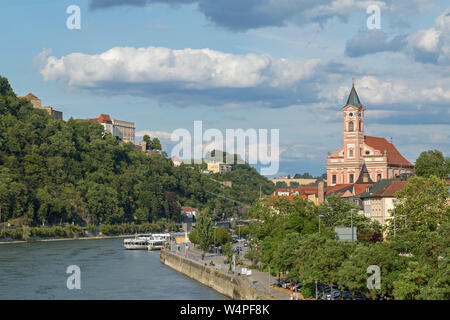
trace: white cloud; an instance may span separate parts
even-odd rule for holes
[[[435,20],[435,27],[424,30],[419,30],[410,37],[409,44],[409,50],[415,59],[422,62],[446,65],[450,64],[450,10],[448,10]]]
[[[244,88],[262,86],[275,87],[288,87],[312,75],[319,63],[318,59],[304,62],[281,59],[274,59],[267,55],[257,55],[253,54],[239,55],[225,53],[208,49],[193,49],[173,50],[161,47],[138,48],[130,47],[115,47],[103,53],[94,55],[78,53],[73,53],[58,59],[53,56],[47,56],[46,61],[41,68],[41,73],[46,81],[53,80],[60,80],[66,82],[71,86],[80,87],[94,87],[99,86],[104,82],[146,83],[161,82],[178,82],[182,88],[188,89],[227,88]]]
[[[60,58],[50,56],[47,50],[40,55],[41,66],[40,71],[45,81],[62,81],[72,88],[111,94],[129,94],[156,97],[159,101],[183,104],[212,104],[217,106],[236,103],[252,103],[269,107],[277,107],[291,105],[302,99],[314,99],[314,84],[309,80],[318,75],[318,70],[323,66],[318,58],[306,61],[282,59],[275,59],[267,55],[246,54],[242,55],[225,53],[209,49],[190,49],[174,50],[162,47],[135,48],[131,47],[115,47],[102,53],[90,55],[81,53],[72,53]]]
[[[388,81],[384,81],[374,76],[365,76],[358,80],[356,86],[358,94],[362,104],[367,105],[412,104],[425,104],[430,102],[443,104],[444,103],[450,103],[450,83],[445,87],[433,84],[425,84],[422,82],[414,80],[409,81],[404,79],[398,78]],[[342,101],[348,96],[349,92],[348,86],[341,86],[326,95],[327,99],[331,101]]]

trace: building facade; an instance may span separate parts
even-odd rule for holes
[[[402,174],[412,174],[414,171],[414,166],[402,156],[392,143],[388,142],[385,138],[366,136],[364,132],[364,117],[365,107],[361,104],[353,83],[351,91],[346,104],[343,108],[344,140],[344,146],[338,150],[328,155],[327,162],[327,185],[331,186],[339,184],[353,184],[358,180],[364,167],[367,169],[368,174],[364,179],[363,183],[375,182],[383,179],[394,178]]]
[[[405,180],[399,180],[387,179],[378,182],[367,188],[366,192],[362,193],[359,197],[361,200],[363,207],[363,211],[365,216],[379,222],[382,226],[386,225],[387,221],[393,218],[393,211],[398,199],[396,199],[395,194],[406,187],[407,181]],[[399,219],[399,223],[402,221],[403,217],[396,217]]]
[[[49,106],[46,106],[42,107],[42,103],[40,99],[33,94],[31,93],[30,93],[25,96],[19,97],[20,98],[25,98],[31,102],[34,108],[38,109],[42,109],[46,110],[48,114],[54,118],[56,120],[63,120],[63,112],[61,111],[56,110]]]
[[[221,173],[228,172],[232,171],[232,166],[229,164],[227,164],[219,162],[215,162],[211,163],[208,163],[207,166],[207,170],[213,173]]]
[[[107,114],[102,114],[97,118],[92,118],[88,119],[89,121],[96,122],[100,124],[104,127],[105,132],[109,133],[114,136],[119,138],[120,141],[125,142],[130,142],[135,144],[135,131],[134,122],[110,119],[112,118]]]
[[[120,140],[124,142],[130,142],[134,144],[135,142],[135,127],[134,122],[130,122],[121,120],[116,120],[112,120],[113,125],[114,133],[113,135],[119,137]]]

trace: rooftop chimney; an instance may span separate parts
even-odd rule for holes
[[[318,203],[319,205],[323,203],[324,201],[324,182],[322,181],[321,180],[318,184]]]

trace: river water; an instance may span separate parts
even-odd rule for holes
[[[102,239],[40,242],[17,244],[0,244],[0,299],[165,299],[174,300],[183,299],[192,300],[227,299],[221,294],[177,272],[162,264],[159,260],[159,251],[150,252],[143,250],[123,250],[123,239]],[[81,289],[67,289],[67,280],[72,274],[65,273],[69,265],[77,265],[80,269],[80,277]]]

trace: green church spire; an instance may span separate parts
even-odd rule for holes
[[[358,95],[354,86],[354,82],[353,82],[351,91],[347,101],[346,105],[352,105],[358,108],[362,106],[361,105]],[[353,79],[354,81],[354,78]]]

